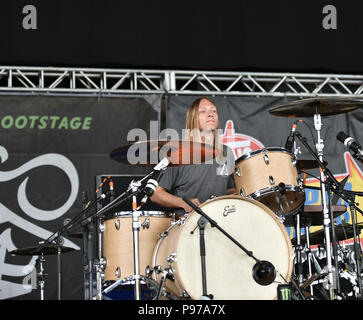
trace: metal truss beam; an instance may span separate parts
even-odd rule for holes
[[[316,96],[323,97],[339,96],[348,97],[363,97],[363,75],[323,74],[293,73],[234,72],[189,71],[153,70],[120,69],[72,68],[38,67],[0,66],[0,93],[18,92],[42,94],[76,94],[118,95],[159,94],[195,95],[268,96],[312,97]]]

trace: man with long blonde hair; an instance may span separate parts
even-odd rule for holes
[[[195,100],[188,109],[186,120],[186,126],[183,139],[189,141],[205,143],[214,147],[216,151],[216,157],[210,162],[173,167],[168,167],[163,173],[160,179],[159,184],[151,198],[152,201],[164,207],[175,208],[176,217],[179,217],[193,210],[182,198],[185,197],[198,206],[210,198],[235,193],[235,188],[232,174],[234,167],[234,157],[232,151],[227,146],[223,146],[220,141],[219,129],[219,118],[217,108],[212,100],[206,97],[202,97]]]

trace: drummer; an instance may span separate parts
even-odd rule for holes
[[[184,196],[197,206],[211,198],[236,193],[236,189],[232,175],[234,168],[234,156],[232,150],[228,147],[220,143],[219,126],[219,119],[217,107],[211,99],[206,97],[202,97],[195,100],[189,107],[186,118],[186,127],[185,134],[183,139],[185,140],[213,145],[216,150],[216,157],[212,160],[205,163],[168,167],[164,170],[159,181],[159,185],[152,196],[151,200],[163,207],[174,208],[177,219],[193,210],[183,199]]]

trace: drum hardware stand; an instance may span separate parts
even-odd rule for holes
[[[317,156],[307,143],[305,138],[298,132],[296,130],[295,134],[299,139],[307,148],[317,161],[321,169],[321,179],[320,177],[321,185],[322,197],[324,206],[322,207],[324,208],[323,212],[330,211],[330,216],[324,213],[324,226],[327,258],[328,265],[327,265],[329,280],[330,294],[331,300],[333,297],[332,287],[333,283],[333,278],[332,273],[333,273],[331,260],[332,258],[330,247],[330,238],[329,227],[334,228],[334,223],[330,223],[330,220],[333,219],[333,214],[330,206],[331,202],[329,200],[329,208],[327,208],[327,202],[326,198],[327,190],[326,185],[330,191],[334,193],[351,205],[356,210],[363,214],[361,210],[347,198],[347,194],[363,195],[363,193],[359,192],[348,191],[341,188],[340,182],[338,182],[322,160],[322,156]],[[331,232],[333,237],[332,241],[336,242],[335,239],[335,230]],[[335,256],[335,261],[339,260]],[[334,272],[338,272],[337,268]],[[330,198],[330,192],[328,194]],[[319,145],[319,142],[316,144]],[[325,217],[328,216],[328,219]],[[339,281],[336,282],[339,284]],[[319,137],[320,140],[320,134]]]
[[[312,257],[312,253],[310,247],[310,239],[309,232],[310,234],[309,226],[310,228],[310,223],[307,222],[305,225],[306,244],[306,248],[308,267],[308,277],[311,278],[312,276],[312,267],[311,263]],[[310,285],[310,292],[312,296],[313,294],[313,287],[314,286]]]
[[[303,266],[301,260],[301,255],[303,248],[302,244],[301,243],[301,234],[300,217],[300,213],[297,213],[296,218],[296,238],[297,240],[296,245],[295,247],[297,260],[296,265],[296,274],[298,279],[298,283],[300,286],[303,282]]]
[[[361,193],[351,192],[347,192],[348,203],[350,207],[352,221],[352,225],[354,238],[354,253],[356,265],[356,274],[358,283],[359,293],[358,299],[362,299],[362,285],[361,266],[360,261],[362,253],[361,250],[360,243],[359,245],[357,241],[356,222],[356,206],[354,205],[355,201],[355,198],[357,194],[363,194]]]
[[[330,295],[330,299],[334,300],[333,276],[332,261],[332,257],[330,245],[330,227],[334,228],[331,223],[329,215],[329,210],[326,197],[326,185],[325,187],[326,178],[325,173],[327,170],[323,163],[323,147],[324,149],[323,141],[320,136],[320,132],[322,124],[321,122],[321,118],[319,114],[314,114],[314,122],[315,128],[317,132],[318,138],[318,142],[316,143],[316,147],[318,154],[317,156],[307,143],[305,138],[302,137],[300,133],[296,131],[295,135],[308,149],[318,162],[320,166],[321,196],[322,196],[323,212],[323,218],[325,237],[327,257],[328,280],[328,284]],[[330,196],[330,194],[327,195]]]
[[[43,252],[41,252],[40,255],[37,260],[37,264],[39,264],[39,272],[37,272],[37,275],[39,278],[40,296],[40,300],[44,300],[44,296],[45,282],[45,276],[48,275],[44,273],[44,266],[45,260]]]
[[[206,254],[205,245],[205,239],[204,235],[205,227],[208,222],[205,217],[201,216],[198,221],[198,225],[200,233],[200,254],[201,258],[202,278],[202,292],[203,290],[202,297],[205,299],[212,299],[212,295],[208,295],[207,292],[206,270],[206,262],[205,258]]]

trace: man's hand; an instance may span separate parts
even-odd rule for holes
[[[188,213],[194,210],[192,207],[190,207],[184,200],[185,206],[183,207],[184,211]],[[200,205],[200,203],[198,199],[196,198],[192,198],[194,199],[189,199],[191,203],[192,202],[194,204],[199,207]]]

